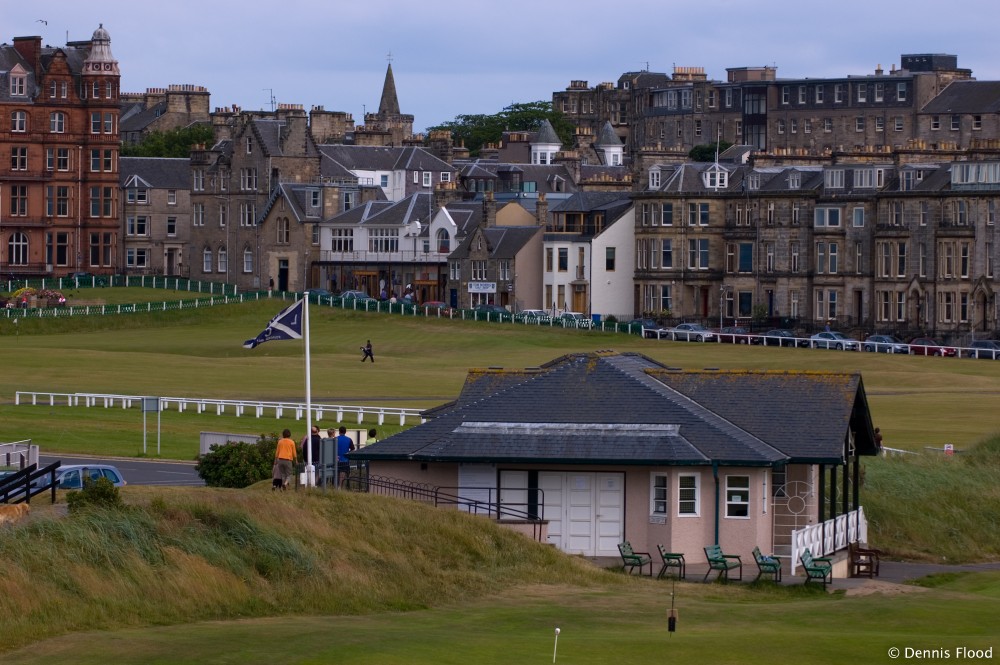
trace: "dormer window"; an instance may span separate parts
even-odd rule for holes
[[[728,171],[716,165],[714,165],[703,174],[703,183],[705,187],[712,189],[726,188],[728,185]]]
[[[12,73],[9,80],[10,84],[10,96],[26,96],[26,76],[22,74],[16,74]]]
[[[797,171],[793,171],[789,173],[788,180],[788,185],[789,189],[794,190],[800,189],[801,185],[801,174]]]
[[[318,208],[320,205],[320,192],[318,189],[310,190],[310,204],[312,208]]]
[[[246,137],[246,154],[252,154],[252,141],[251,137]]]
[[[649,189],[657,189],[660,187],[661,177],[660,171],[656,170],[651,170],[649,173]]]
[[[747,176],[747,188],[750,190],[759,190],[760,186],[760,174],[755,172],[751,173]]]

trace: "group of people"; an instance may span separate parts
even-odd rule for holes
[[[322,439],[319,427],[314,425],[311,430],[311,434],[304,437],[297,447],[289,429],[284,429],[276,447],[272,478],[272,490],[287,490],[299,458],[305,463],[310,461],[315,465],[322,462]],[[333,439],[336,452],[336,461],[333,482],[335,487],[343,487],[349,478],[350,462],[346,455],[357,448],[356,444],[347,434],[347,428],[341,425],[338,430],[331,428],[327,430],[328,438]],[[371,428],[368,432],[368,443],[374,442],[377,432]]]

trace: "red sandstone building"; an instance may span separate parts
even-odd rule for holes
[[[15,37],[12,44],[0,44],[0,155],[11,158],[0,163],[0,275],[17,279],[64,276],[77,271],[112,274],[118,272],[119,206],[119,67],[111,52],[109,33],[100,26],[89,41],[68,42],[65,47],[42,46],[41,36]]]

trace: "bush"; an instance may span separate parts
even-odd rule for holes
[[[230,442],[224,445],[213,445],[208,453],[201,457],[196,466],[196,470],[208,486],[236,488],[242,488],[271,477],[277,440],[277,435],[262,435],[257,443]]]
[[[83,481],[83,489],[78,491],[72,491],[68,493],[67,498],[68,507],[71,512],[77,511],[89,507],[114,508],[119,509],[124,507],[119,490],[108,478],[104,477],[93,479],[85,477]]]

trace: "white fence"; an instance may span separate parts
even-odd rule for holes
[[[250,415],[259,419],[270,413],[277,419],[285,417],[286,412],[293,415],[296,420],[304,419],[308,410],[305,403],[246,400],[222,400],[203,398],[177,397],[153,397],[159,400],[159,411],[169,410],[173,405],[179,413],[191,408],[199,414],[213,412],[217,415],[231,413],[238,417]],[[142,405],[144,396],[85,393],[68,393],[17,391],[15,395],[15,405],[27,404],[36,405],[98,407],[111,408],[118,407],[126,409]],[[344,422],[346,416],[354,416],[359,424],[367,417],[375,417],[379,425],[385,424],[386,418],[397,418],[400,426],[406,425],[407,418],[422,421],[420,409],[351,405],[335,405],[311,403],[313,423],[319,423],[325,415],[334,414],[336,422]]]
[[[0,443],[0,467],[14,467],[22,469],[29,465],[38,463],[39,449],[37,445],[31,444],[31,439],[16,442],[4,443]]]
[[[868,543],[867,522],[862,506],[857,509],[819,524],[815,524],[792,532],[791,574],[795,575],[801,552],[807,548],[815,557],[826,556],[846,548],[850,542]]]

